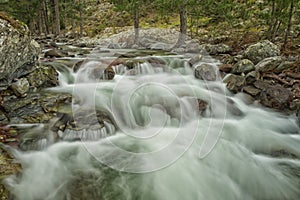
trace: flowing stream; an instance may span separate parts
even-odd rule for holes
[[[135,57],[135,67],[130,70],[121,64],[113,67],[117,73],[113,80],[99,80],[108,64],[103,61],[117,59],[116,52],[112,54],[95,51],[89,56],[76,73],[66,67],[60,67],[60,86],[50,90],[72,94],[74,98],[72,105],[74,119],[80,120],[86,118],[82,109],[95,116],[92,120],[97,120],[97,113],[102,112],[110,117],[111,122],[106,122],[96,130],[72,131],[60,133],[61,141],[39,151],[15,152],[23,167],[23,172],[4,181],[17,200],[164,200],[241,200],[300,200],[300,130],[295,116],[288,116],[248,103],[247,97],[241,94],[233,95],[227,91],[219,76],[218,80],[211,82],[195,79],[194,70],[187,64],[185,56],[164,55]],[[153,58],[167,63],[160,66],[138,60]],[[201,62],[217,67],[218,61],[205,56]],[[82,140],[71,140],[74,135]],[[95,68],[100,75],[95,76]]]

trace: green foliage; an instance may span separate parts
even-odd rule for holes
[[[3,2],[5,3],[1,4],[0,11],[4,11],[10,14],[16,18],[20,20],[26,22],[24,23],[29,23],[31,20],[37,16],[35,10],[37,10],[37,8],[39,4],[39,0],[15,0],[8,0],[10,1],[5,1]]]

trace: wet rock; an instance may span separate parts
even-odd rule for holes
[[[104,71],[104,79],[107,80],[112,80],[114,78],[115,74],[115,72],[111,66],[107,67]]]
[[[198,66],[195,69],[194,74],[197,79],[199,79],[207,81],[215,81],[217,77],[215,67],[211,65],[207,64],[202,64]]]
[[[36,69],[30,74],[27,77],[28,81],[30,85],[37,88],[42,87],[53,87],[58,85],[58,74],[57,72],[52,66],[48,65],[42,65],[42,66]]]
[[[270,154],[272,157],[281,158],[285,158],[298,159],[298,157],[294,154],[288,151],[288,150],[281,149],[279,150],[272,150]]]
[[[146,61],[150,63],[152,66],[157,67],[162,67],[166,65],[166,62],[164,60],[157,57],[150,57],[149,59],[148,57]]]
[[[261,90],[258,89],[252,86],[246,86],[244,87],[243,88],[243,92],[245,92],[253,96],[258,96],[256,95],[260,94]]]
[[[130,60],[127,61],[123,64],[125,65],[127,69],[131,69],[135,68],[136,64],[134,61]]]
[[[84,62],[84,60],[79,60],[81,61],[76,62],[73,67],[73,72],[75,72],[76,73],[80,68]]]
[[[231,71],[231,73],[236,74],[240,74],[244,73],[245,74],[254,70],[255,70],[255,66],[254,65],[252,61],[251,63],[251,61],[247,59],[244,59],[236,63],[233,67]]]
[[[280,85],[276,85],[272,86],[266,86],[268,87],[264,90],[266,91],[261,92],[260,98],[260,102],[264,105],[268,107],[280,110],[284,110],[288,108],[289,108],[289,103],[292,99],[292,95],[291,91],[287,89]]]
[[[208,106],[208,103],[205,101],[201,99],[198,99],[198,106],[200,114],[203,115],[206,110]]]
[[[200,54],[196,54],[198,55],[194,55],[191,59],[189,59],[188,63],[192,66],[196,64],[202,60],[203,56]]]
[[[60,106],[71,103],[71,95],[67,94],[59,94],[49,93],[45,94],[43,93],[39,94],[35,93],[34,94],[30,94],[26,97],[21,99],[12,99],[4,102],[3,107],[11,123],[43,123],[48,121],[54,117],[59,110]]]
[[[59,120],[56,118],[52,118],[52,119],[42,124],[35,125],[29,125],[26,127],[19,126],[17,130],[21,133],[19,137],[19,143],[18,145],[20,149],[24,151],[41,150],[45,149],[45,148],[54,143],[58,141],[58,134],[52,131],[52,128],[57,120]]]
[[[255,64],[256,64],[262,60],[269,57],[279,56],[280,54],[280,50],[276,45],[271,42],[267,40],[264,40],[248,47],[244,52],[243,55],[244,57],[250,60]]]
[[[277,57],[272,57],[266,58],[258,63],[255,67],[255,69],[259,72],[265,73],[266,72],[273,72],[282,62],[282,58],[279,56],[275,56]]]
[[[8,16],[0,16],[0,78],[0,82],[6,82],[8,85],[13,79],[18,78],[27,74],[32,70],[40,52],[40,47],[38,43],[33,40],[29,31],[27,27],[24,23],[17,21],[13,19]]]
[[[115,75],[115,70],[114,72],[113,67],[104,62],[94,63],[96,64],[92,63],[90,66],[88,61],[87,64],[88,67],[81,68],[81,70],[86,71],[90,80],[111,80],[113,79]]]
[[[46,51],[44,57],[47,58],[59,58],[64,57],[67,55],[65,54],[64,53],[59,51],[60,50],[55,49],[51,49],[51,50]]]
[[[27,79],[26,78],[22,78],[20,79],[19,79],[15,82],[11,84],[11,87],[14,93],[18,96],[23,97],[28,92],[29,88],[29,83]]]
[[[238,117],[244,116],[244,113],[239,109],[237,105],[231,98],[227,98],[226,101],[227,101],[227,105],[226,106],[229,113],[234,116],[240,116]]]
[[[88,140],[92,140],[94,141],[107,136],[115,133],[115,129],[113,123],[110,119],[108,115],[99,111],[84,109],[80,108],[72,113],[67,113],[62,116],[59,121],[55,124],[56,130],[59,130],[61,139],[70,141],[79,140],[87,141]]]
[[[226,83],[227,89],[231,91],[232,92],[236,93],[240,91],[244,87],[245,83],[245,77],[232,74],[228,74],[223,80],[224,83]]]
[[[227,46],[229,45],[221,44],[212,45],[210,44],[204,44],[206,45],[202,45],[202,47],[208,54],[213,55],[222,54],[229,53],[231,51],[231,47]]]

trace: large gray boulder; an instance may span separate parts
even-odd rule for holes
[[[280,49],[276,45],[271,42],[267,40],[264,40],[262,41],[250,46],[244,51],[243,56],[248,59],[252,61],[255,64],[259,63],[262,60],[266,58],[271,57],[279,56],[280,54]]]
[[[38,58],[40,51],[40,47],[38,43],[33,40],[28,29],[26,25],[21,22],[17,21],[2,13],[0,13],[0,89],[6,89],[8,84],[14,79],[19,78],[28,74],[34,69],[34,65]]]

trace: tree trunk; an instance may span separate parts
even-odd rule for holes
[[[82,5],[82,0],[79,0],[79,4],[80,8],[79,9],[80,18],[79,21],[80,19],[79,24],[80,32],[79,33],[81,38],[83,35],[83,15],[82,17],[83,13],[82,14],[83,10],[82,12],[83,8],[82,10],[83,3]]]
[[[39,35],[42,35],[43,31],[43,24],[42,26],[43,22],[43,15],[42,4],[41,4],[38,10],[38,25]]]
[[[47,30],[46,25],[47,27],[46,23],[46,19],[45,15],[46,15],[45,11],[44,7],[45,9],[45,0],[41,0],[38,10],[38,23],[39,33],[40,35],[44,33],[45,34],[47,34]]]
[[[272,34],[274,29],[273,29],[275,18],[275,0],[272,0],[272,7],[270,17],[269,23],[268,38],[270,41],[272,38]]]
[[[134,39],[134,44],[138,44],[139,40],[139,11],[136,3],[135,2],[134,9],[134,30],[135,34]]]
[[[54,12],[54,21],[55,27],[54,31],[55,29],[55,34],[58,35],[60,34],[60,20],[59,5],[59,1],[57,0],[53,0]]]
[[[49,20],[48,16],[49,18],[48,13],[47,2],[44,0],[43,1],[43,12],[44,10],[43,15],[45,23],[45,28],[44,26],[45,30],[45,33],[48,34],[49,34]]]
[[[285,47],[287,43],[288,37],[290,33],[292,23],[292,19],[294,10],[294,0],[291,0],[289,15],[288,23],[287,28],[285,34],[284,43],[283,47]]]
[[[176,46],[177,47],[181,46],[185,41],[186,36],[187,32],[187,19],[186,4],[186,0],[183,1],[185,2],[181,5],[180,6],[179,10],[180,14],[180,32],[178,40]]]

